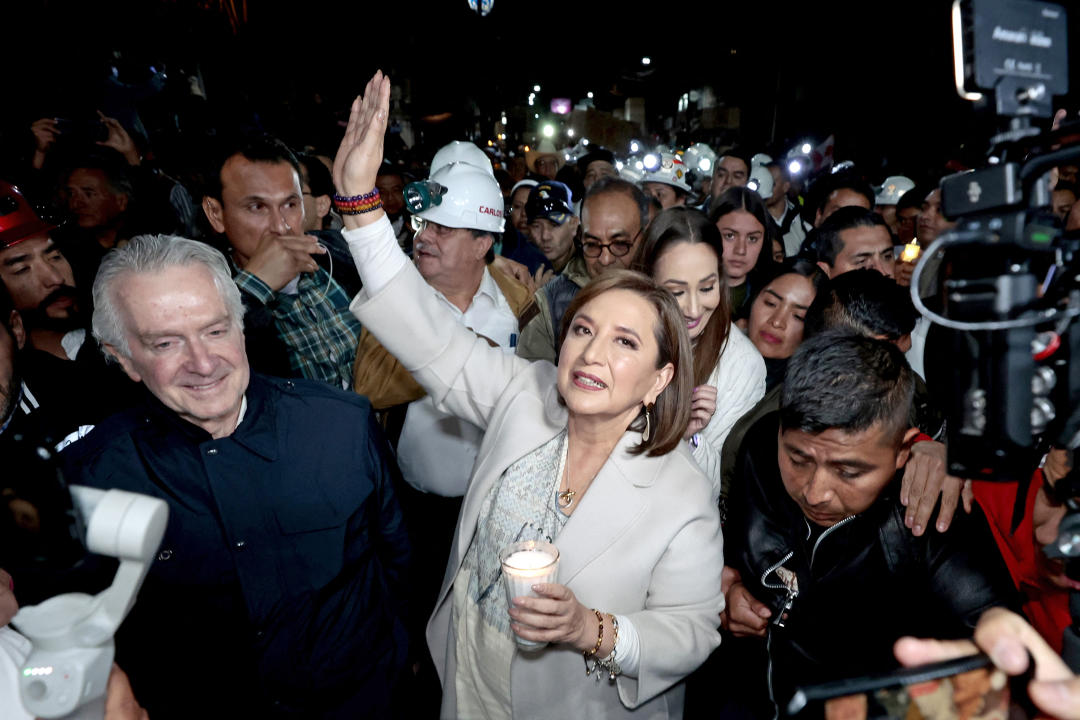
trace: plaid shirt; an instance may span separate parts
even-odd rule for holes
[[[233,277],[239,289],[266,305],[271,310],[278,334],[287,346],[291,367],[307,379],[324,381],[336,387],[349,389],[352,385],[353,375],[352,369],[362,325],[349,310],[350,299],[338,283],[320,268],[314,273],[300,273],[297,295],[279,291],[275,292],[258,277],[246,271],[240,271]]]

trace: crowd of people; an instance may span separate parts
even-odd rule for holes
[[[1080,683],[1057,658],[1077,582],[1042,552],[1066,512],[1053,487],[1072,467],[1068,450],[1051,447],[1030,485],[1027,516],[1018,525],[1000,484],[948,475],[943,393],[926,387],[927,368],[943,364],[911,299],[912,247],[924,249],[951,226],[937,188],[894,175],[877,187],[851,167],[797,182],[786,163],[731,147],[714,154],[708,171],[686,165],[690,153],[661,147],[639,168],[600,146],[575,159],[543,145],[509,159],[455,140],[418,171],[385,148],[391,81],[377,72],[354,104],[339,148],[294,147],[263,133],[221,138],[206,169],[181,179],[155,162],[133,127],[101,114],[99,136],[64,137],[72,131],[48,117],[33,123],[34,153],[0,178],[0,458],[22,442],[55,449],[67,483],[161,497],[170,507],[169,526],[137,601],[117,635],[111,711],[122,717],[773,718],[798,686],[971,652],[970,637],[1006,671],[1022,673],[1025,647],[1036,664],[1031,700],[1055,717],[1080,718]],[[109,568],[88,560],[49,579],[0,547],[0,624],[58,592],[99,589]],[[518,597],[503,591],[502,550],[523,540],[555,544],[559,576]],[[29,542],[40,528],[13,484],[0,479],[6,543]],[[1065,231],[1080,229],[1074,167],[1057,169],[1051,209]],[[931,305],[941,291],[936,268],[915,291]],[[15,690],[0,700],[5,717],[20,717]]]

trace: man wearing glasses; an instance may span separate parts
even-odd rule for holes
[[[560,274],[537,291],[534,296],[535,304],[521,318],[522,329],[517,348],[517,355],[530,360],[546,360],[554,364],[557,360],[557,344],[563,314],[581,287],[611,267],[630,269],[643,230],[649,221],[649,198],[635,185],[616,177],[604,177],[596,182],[585,196],[581,214],[582,236],[580,255],[572,258]]]

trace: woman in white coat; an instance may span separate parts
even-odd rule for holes
[[[673,207],[660,212],[646,229],[638,261],[639,268],[675,295],[684,317],[693,348],[694,387],[691,419],[685,435],[693,450],[693,455],[712,483],[717,500],[721,492],[721,456],[724,443],[734,424],[764,396],[766,388],[766,364],[756,347],[731,321],[731,311],[721,263],[723,245],[720,231],[702,212],[686,207]]]
[[[345,216],[349,244],[365,286],[351,307],[370,332],[409,369],[440,407],[486,429],[459,518],[446,575],[426,636],[443,684],[442,716],[466,718],[680,718],[683,704],[682,680],[719,644],[718,615],[724,604],[719,581],[723,562],[719,518],[709,485],[681,440],[690,416],[690,348],[681,314],[671,295],[645,276],[625,271],[608,275],[584,288],[567,313],[558,368],[544,362],[532,364],[493,347],[451,319],[398,247],[384,214],[378,210]],[[342,207],[372,189],[381,157],[390,82],[378,72],[355,104],[333,169]],[[512,541],[550,537],[560,552],[559,583],[533,586],[538,598],[517,597],[509,606],[502,590],[498,552]],[[432,238],[440,252],[454,252],[452,243],[479,239],[467,230],[459,237],[438,226]],[[549,645],[536,652],[518,651],[513,634]],[[478,215],[500,210],[465,205],[459,211]]]

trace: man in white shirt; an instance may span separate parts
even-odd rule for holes
[[[414,261],[420,273],[460,323],[511,354],[516,344],[519,326],[516,313],[529,301],[528,291],[516,281],[488,267],[494,235],[503,231],[503,202],[499,186],[490,172],[459,161],[438,169],[429,180],[406,187],[412,213],[422,221],[414,240]],[[408,402],[397,446],[399,463],[404,479],[418,491],[448,497],[463,496],[482,435],[481,428],[437,410],[411,378],[366,332],[361,339],[355,370],[354,390],[368,396],[377,410]]]

